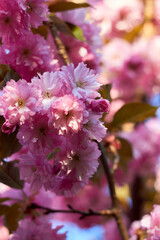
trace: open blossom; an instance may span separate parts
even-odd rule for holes
[[[130,229],[130,233],[131,237],[130,240],[137,240],[137,237],[140,237],[140,239],[149,240],[156,240],[160,239],[160,206],[158,205],[154,205],[154,209],[152,210],[150,214],[144,215],[142,219],[139,221],[133,222]]]
[[[88,145],[86,149],[81,149],[78,144],[78,146],[75,145],[75,146],[72,145],[70,149],[68,147],[66,154],[66,156],[61,160],[60,160],[62,164],[62,168],[67,172],[67,174],[71,172],[74,168],[76,172],[76,176],[77,180],[85,182],[87,182],[90,177],[94,174],[96,170],[98,165],[98,161],[97,160],[100,155],[100,153],[98,149],[97,144],[93,142],[88,142]],[[84,136],[86,136],[85,133]]]
[[[7,121],[8,122],[8,126],[11,125],[11,126],[19,124],[20,125],[22,124],[28,119],[35,114],[36,109],[35,106],[37,99],[36,93],[30,88],[26,81],[22,79],[17,82],[13,80],[7,83],[6,87],[3,89],[3,93],[0,97],[1,102],[0,107],[3,115]]]
[[[49,124],[54,126],[55,128],[59,130],[59,134],[62,134],[71,132],[76,133],[81,130],[82,126],[83,118],[83,114],[84,108],[82,103],[73,95],[65,95],[62,97],[57,99],[53,105],[52,104],[51,113]]]
[[[47,20],[47,16],[48,10],[46,3],[45,5],[46,0],[18,0],[19,2],[19,4],[24,11],[26,11],[27,15],[29,16],[29,20],[31,25],[36,28],[41,25],[42,25],[43,21],[45,21]]]
[[[38,73],[38,77],[34,77],[31,81],[32,82],[32,86],[39,92],[39,97],[40,103],[39,110],[44,113],[48,111],[54,102],[56,101],[57,97],[60,97],[69,92],[70,94],[70,92],[67,85],[66,87],[67,82],[66,84],[59,76],[59,72],[57,71],[55,72],[45,72],[43,75],[39,74]]]
[[[1,0],[0,3],[0,36],[5,43],[15,43],[18,39],[20,37],[25,34],[28,30],[28,19],[26,13],[20,7],[17,1],[18,0],[11,0],[13,1],[7,0]]]
[[[13,69],[22,77],[27,80],[30,81],[32,77],[36,76],[38,72],[44,73],[42,72],[48,71],[55,70],[55,66],[53,65],[52,64],[52,58],[53,58],[50,47],[45,39],[41,36],[37,34],[35,36],[31,31],[24,36],[17,40],[17,42],[8,48],[9,52],[7,55],[8,64],[10,64]]]
[[[100,116],[100,115],[93,112],[89,111],[89,116],[87,120],[83,126],[84,127],[84,131],[86,131],[91,139],[94,139],[98,141],[98,142],[102,141],[102,138],[104,138],[106,134],[106,129],[101,121],[99,120]]]
[[[42,151],[38,153],[34,153],[27,151],[21,154],[21,150],[20,153],[17,157],[18,161],[19,159],[20,161],[18,164],[18,166],[20,170],[20,178],[24,180],[30,184],[32,192],[33,191],[37,191],[41,189],[42,187],[42,185],[45,189],[46,190],[52,190],[55,183],[55,177],[53,169],[53,162],[51,167],[51,165],[46,158],[45,154]]]
[[[17,136],[21,144],[26,146],[33,151],[38,149],[41,150],[46,148],[51,150],[52,151],[53,150],[53,146],[58,147],[58,146],[60,143],[61,139],[59,135],[58,136],[58,132],[55,128],[49,127],[48,122],[49,122],[49,118],[45,115],[42,115],[37,113],[32,117],[31,121],[28,122],[23,125],[20,126]]]
[[[87,100],[89,99],[93,99],[97,97],[100,97],[100,94],[96,91],[100,88],[101,84],[97,81],[97,75],[95,75],[95,72],[86,67],[86,65],[82,62],[83,63],[79,63],[77,67],[75,69],[73,64],[67,65],[69,66],[64,66],[61,68],[60,75],[62,79],[66,80],[71,83],[72,89],[72,93],[79,98],[79,99],[84,98]]]
[[[66,234],[57,234],[58,230],[62,227],[58,227],[54,229],[51,229],[51,224],[50,224],[43,220],[37,218],[37,219],[32,220],[28,218],[29,219],[25,218],[27,219],[24,219],[19,222],[19,226],[16,231],[11,234],[9,238],[9,240],[29,240],[33,239],[38,240],[38,239],[45,240],[54,240],[52,239],[61,240],[65,240],[66,238]]]

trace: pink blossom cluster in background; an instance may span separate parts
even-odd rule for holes
[[[147,240],[155,240],[160,238],[160,206],[158,205],[154,205],[154,209],[151,212],[151,213],[144,216],[143,217],[140,221],[137,221],[133,222],[130,228],[130,233],[131,237],[130,240],[136,240],[138,236],[140,239]]]
[[[159,64],[160,58],[158,54],[160,46],[160,36],[155,36],[148,40],[142,38],[138,40],[131,44],[124,40],[119,38],[115,38],[111,40],[108,44],[104,46],[103,50],[104,54],[103,53],[102,60],[104,65],[104,69],[106,72],[106,76],[109,82],[113,83],[113,89],[117,90],[118,97],[128,102],[129,101],[140,99],[141,96],[146,95],[149,100],[153,94],[157,94],[159,91]],[[114,99],[114,93],[113,96]]]
[[[8,1],[2,0],[0,4],[0,37],[2,40],[2,44],[0,47],[0,64],[9,64],[20,76],[28,81],[39,73],[43,73],[47,71],[54,71],[64,64],[63,63],[60,58],[52,37],[50,32],[48,29],[48,36],[46,39],[38,34],[33,33],[34,28],[36,28],[42,25],[43,21],[47,21],[47,14],[50,14],[45,0],[18,0]],[[97,50],[102,47],[101,39],[98,34],[99,30],[95,23],[85,19],[86,12],[85,9],[79,9],[77,10],[67,11],[64,13],[57,13],[57,16],[68,23],[78,25],[82,30],[82,34],[84,38],[84,41],[79,40],[70,35],[61,33],[62,42],[65,44],[68,54],[72,62],[77,66],[79,62],[83,61],[88,67],[100,72],[100,54]]]
[[[26,219],[19,221],[19,226],[16,231],[12,234],[10,235],[9,240],[18,240],[39,239],[46,240],[44,239],[51,240],[55,239],[58,240],[65,240],[66,238],[66,234],[58,234],[57,231],[62,227],[58,227],[55,229],[51,229],[51,224],[45,223],[43,222],[46,220],[42,219],[38,218],[39,219],[34,219],[34,221],[26,218]]]
[[[155,174],[158,164],[159,164],[158,159],[160,152],[159,144],[160,138],[160,127],[159,122],[156,118],[150,120],[144,124],[144,123],[138,125],[133,131],[129,132],[124,132],[120,135],[128,140],[132,145],[133,157],[134,158],[129,161],[127,168],[127,172],[123,172],[122,174],[120,168],[117,172],[117,181],[122,183],[127,182],[132,185],[134,181],[137,177],[139,177],[143,176],[144,177]]]

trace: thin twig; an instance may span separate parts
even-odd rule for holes
[[[54,24],[54,22],[52,18],[52,17],[51,15],[47,24],[50,30],[54,40],[56,46],[58,51],[58,53],[62,59],[65,65],[66,65],[70,64],[70,60],[69,59],[64,45],[58,34],[58,30]]]
[[[117,156],[114,160],[113,165],[111,171],[111,173],[113,176],[118,168],[119,164],[119,157]]]
[[[70,210],[56,209],[52,209],[45,207],[41,206],[37,204],[32,203],[29,207],[29,209],[41,209],[45,211],[45,214],[56,213],[79,214],[81,215],[80,219],[84,219],[85,217],[92,216],[96,216],[94,215],[101,216],[112,216],[116,214],[117,214],[117,209],[110,209],[104,210],[97,212],[96,212],[91,209],[88,210],[88,212],[86,212],[72,208],[70,205],[68,205],[69,209]]]
[[[83,212],[78,210],[73,209],[67,210],[56,210],[45,208],[39,206],[39,208],[43,208],[45,211],[46,209],[46,214],[51,212],[54,213],[56,212],[71,213],[81,214],[81,219],[88,216],[98,215],[105,216],[103,215],[109,215],[114,217],[117,223],[121,236],[123,240],[129,240],[127,230],[123,221],[118,204],[118,203],[115,190],[114,175],[110,170],[104,148],[102,144],[98,142],[99,147],[101,151],[101,160],[109,186],[111,198],[112,200],[112,209],[110,210],[105,210],[105,214],[104,214],[103,210],[102,212],[95,212],[91,210],[87,212]],[[70,62],[65,47],[60,38],[57,32],[56,26],[55,26],[51,17],[50,16],[50,21],[48,22],[48,26],[51,32],[56,45],[58,51],[65,65],[69,64]],[[38,208],[37,204],[35,207]]]
[[[106,153],[104,148],[102,144],[103,143],[98,143],[99,147],[101,151],[101,162],[103,166],[104,170],[108,183],[111,197],[112,203],[112,209],[116,209],[115,214],[113,215],[116,220],[117,224],[118,227],[121,235],[121,238],[124,240],[129,240],[129,239],[126,227],[123,220],[119,209],[118,200],[116,195],[115,186],[114,177],[114,173],[110,170],[107,157],[106,158]]]

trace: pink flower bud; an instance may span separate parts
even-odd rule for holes
[[[98,100],[93,100],[90,105],[90,106],[92,110],[92,111],[97,112],[104,112],[108,113],[110,109],[110,104],[108,100],[104,99],[100,99]]]

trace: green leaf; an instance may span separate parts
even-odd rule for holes
[[[46,39],[48,35],[48,29],[46,25],[42,25],[42,26],[37,27],[39,28],[33,28],[32,26],[31,30],[34,34],[38,34],[42,36]]]
[[[119,137],[116,138],[120,141],[121,145],[120,149],[116,150],[118,151],[119,159],[119,166],[125,171],[126,171],[128,164],[129,161],[133,158],[132,147],[130,142],[123,138]]]
[[[6,205],[0,205],[0,216],[5,215],[8,211],[10,207]]]
[[[50,160],[55,158],[57,153],[60,149],[61,148],[56,148],[54,152],[50,153],[47,155],[47,159]]]
[[[100,89],[99,91],[101,95],[104,99],[109,99],[107,100],[111,101],[110,90],[111,92],[112,84],[105,84],[107,85],[103,85]]]
[[[10,200],[11,199],[7,197],[5,198],[0,198],[0,203]]]
[[[52,22],[56,28],[57,30],[58,31],[64,34],[73,36],[72,32],[70,28],[67,23],[66,23],[62,20],[56,16],[54,14],[51,18]]]
[[[52,3],[54,4],[49,5],[49,11],[52,12],[58,12],[71,10],[79,8],[82,8],[91,7],[91,5],[87,3],[79,3],[69,2],[65,2],[61,1],[63,2]]]
[[[3,133],[1,130],[0,132],[0,159],[1,159],[5,158],[18,151],[19,149],[20,151],[21,146],[17,138],[16,139],[17,131],[14,132],[8,135],[9,134]],[[1,128],[4,122],[4,119],[1,115],[0,117],[0,128]]]
[[[9,230],[10,233],[16,230],[18,226],[18,222],[22,217],[22,213],[21,208],[19,204],[15,204],[10,207],[9,208],[5,215],[4,220],[5,225]]]
[[[124,105],[118,110],[114,116],[113,120],[110,125],[111,128],[116,128],[120,126],[125,123],[129,122],[133,122],[134,123],[143,121],[150,117],[154,117],[157,109],[157,107],[152,106],[146,103],[138,102],[134,102],[132,103],[128,103]]]
[[[6,83],[12,79],[15,79],[13,80],[17,81],[21,78],[20,77],[9,65],[6,65],[0,64],[0,90],[4,89],[3,88],[6,84]]]
[[[74,37],[81,41],[85,41],[82,29],[79,27],[75,25],[68,22],[66,22],[70,29]]]
[[[16,161],[11,161],[13,162],[2,162],[2,165],[0,167],[0,182],[1,182],[13,188],[20,189],[24,188],[23,187],[23,182],[24,181],[20,180],[19,175],[19,171],[18,167],[15,167],[15,165]]]

